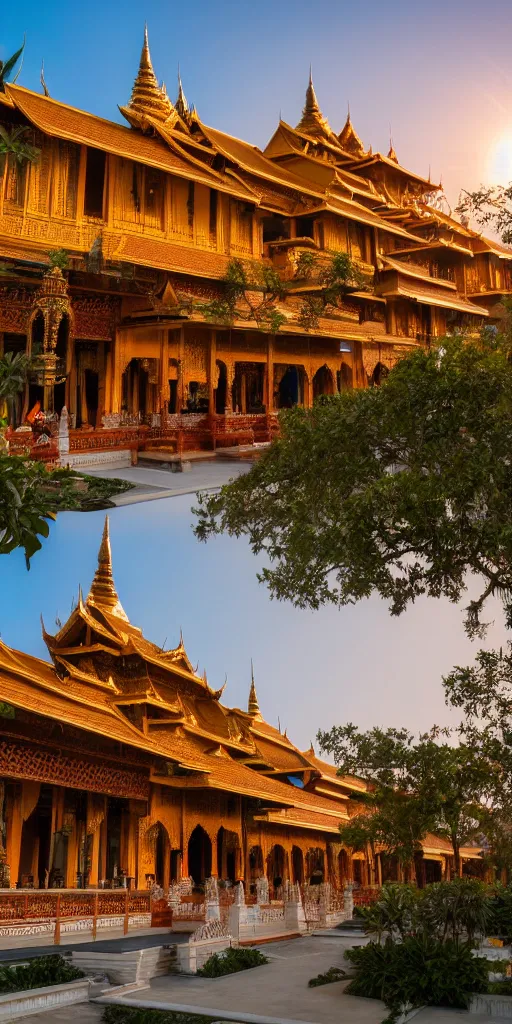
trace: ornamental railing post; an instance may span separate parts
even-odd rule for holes
[[[127,888],[125,891],[125,904],[124,927],[124,934],[127,935],[129,928],[129,892]]]
[[[60,944],[61,926],[60,918],[61,900],[61,894],[58,892],[56,902],[56,915],[54,937],[54,944]]]

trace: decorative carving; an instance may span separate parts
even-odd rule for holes
[[[193,380],[202,383],[207,383],[207,349],[206,338],[195,338],[187,337],[185,345],[185,381]]]
[[[55,751],[33,748],[5,740],[0,740],[0,773],[15,778],[36,780],[95,792],[139,799],[147,799],[149,795],[149,778],[140,773],[86,760],[63,755]]]
[[[120,309],[120,300],[111,296],[95,297],[81,297],[73,297],[72,304],[74,319],[74,337],[91,340],[110,341],[113,337]]]

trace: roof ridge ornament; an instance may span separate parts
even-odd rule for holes
[[[128,618],[121,605],[114,583],[112,568],[112,560],[109,530],[109,516],[106,515],[100,548],[98,555],[98,565],[85,604],[94,607],[128,621]]]
[[[315,138],[318,138],[319,142],[326,142],[337,147],[338,143],[336,135],[332,130],[327,119],[323,115],[320,109],[313,82],[312,73],[312,68],[310,63],[309,79],[305,99],[305,103],[300,120],[296,127],[295,131],[302,132]]]
[[[118,108],[133,127],[138,128],[144,131],[151,127],[151,123],[148,119],[163,123],[170,117],[174,109],[164,87],[159,86],[153,67],[149,48],[147,22],[144,28],[144,37],[138,72],[134,82],[131,98],[128,106]]]
[[[351,119],[350,107],[349,105],[347,116],[344,127],[337,137],[339,143],[344,150],[355,157],[362,157],[367,155],[363,143],[354,128]]]
[[[257,696],[254,677],[253,662],[251,657],[251,684],[248,703],[248,713],[256,719],[262,720],[262,717]]]
[[[175,104],[175,108],[182,119],[186,121],[191,113],[189,105],[184,92],[180,72],[180,66],[178,63],[178,95]]]

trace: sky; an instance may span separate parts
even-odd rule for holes
[[[169,650],[178,644],[181,626],[188,655],[201,674],[206,667],[209,684],[218,689],[228,677],[223,702],[229,706],[247,708],[252,657],[260,707],[266,720],[281,727],[300,749],[307,749],[319,730],[352,721],[361,727],[402,725],[421,732],[433,724],[457,724],[460,714],[446,707],[441,679],[454,665],[470,663],[481,643],[470,643],[463,632],[463,611],[443,600],[422,599],[399,618],[391,618],[385,604],[376,597],[347,608],[326,607],[316,612],[299,611],[287,603],[271,601],[264,586],[255,580],[260,564],[244,541],[223,536],[200,544],[191,530],[193,496],[189,495],[140,503],[115,509],[109,515],[115,579],[121,602],[132,623],[142,628],[146,637]],[[41,613],[47,631],[53,634],[68,616],[80,582],[87,593],[95,569],[105,513],[60,513],[41,551],[35,555],[27,573],[21,551],[0,558],[0,634],[4,644],[49,659],[41,634]],[[507,643],[500,608],[495,604],[486,608],[486,621],[495,620],[486,639],[486,647]]]
[[[387,154],[390,132],[401,164],[442,182],[453,206],[461,188],[477,188],[481,182],[507,184],[512,177],[512,71],[510,63],[512,4],[507,0],[431,0],[427,6],[405,0],[369,0],[359,4],[346,0],[215,0],[195,0],[195,4],[124,0],[122,6],[104,0],[52,5],[26,0],[21,4],[6,4],[1,17],[0,58],[10,55],[27,36],[25,61],[19,83],[38,91],[41,59],[51,96],[110,119],[119,118],[117,106],[128,101],[139,58],[145,19],[156,73],[174,99],[178,62],[188,100],[195,104],[204,122],[263,147],[276,127],[279,115],[294,125],[299,119],[311,63],[319,103],[335,131],[341,130],[349,102],[353,122],[364,143]]]

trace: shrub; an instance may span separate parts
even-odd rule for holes
[[[148,1009],[131,1008],[127,1006],[112,1005],[105,1008],[102,1017],[102,1024],[214,1024],[214,1018],[198,1014],[194,1014]]]
[[[512,886],[497,883],[494,888],[493,898],[491,902],[491,914],[488,929],[488,934],[499,936],[506,939],[512,938]]]
[[[22,991],[70,982],[84,977],[83,972],[74,967],[58,954],[34,959],[27,964],[15,967],[11,966],[0,966],[0,993],[6,993]]]
[[[220,953],[214,953],[197,972],[198,976],[213,978],[238,972],[269,963],[267,958],[259,950],[247,948],[231,947]]]
[[[432,939],[412,937],[395,944],[389,939],[382,945],[372,942],[365,946],[349,949],[345,955],[356,969],[356,975],[345,990],[354,995],[381,999],[391,1011],[391,1020],[408,1007],[431,1005],[466,1008],[472,992],[486,992],[488,988],[488,963],[486,959],[474,957],[470,943],[459,944],[449,939],[443,943]]]
[[[341,969],[336,967],[330,967],[324,974],[320,974],[312,979],[308,982],[308,987],[316,987],[336,982],[343,980],[346,976],[345,972]]]

